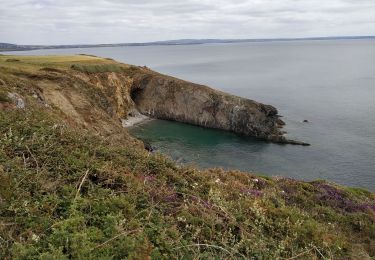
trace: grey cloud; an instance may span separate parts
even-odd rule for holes
[[[29,44],[107,43],[116,42],[136,42],[184,38],[255,38],[325,36],[334,35],[375,35],[375,0],[215,0],[187,0],[183,1],[167,0],[63,0],[0,0],[0,42],[9,42]]]

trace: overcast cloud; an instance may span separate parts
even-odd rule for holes
[[[23,44],[55,44],[139,42],[187,38],[263,38],[294,37],[368,35],[375,35],[375,0],[185,0],[181,1],[173,0],[58,0],[0,0],[0,42],[5,42]]]

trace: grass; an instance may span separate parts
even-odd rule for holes
[[[70,69],[72,64],[81,65],[96,65],[115,64],[115,62],[110,60],[97,57],[93,56],[83,55],[59,56],[60,55],[37,56],[32,56],[0,55],[0,66],[6,67],[10,69],[19,69],[31,72],[37,71],[44,67],[51,67],[63,69]],[[9,62],[9,60],[19,60],[16,62]]]
[[[79,126],[56,107],[45,107],[45,101],[30,96],[43,92],[43,82],[49,82],[58,93],[81,95],[90,106],[80,111],[81,115],[99,120],[96,129],[105,123],[107,128],[112,127],[113,99],[116,88],[107,83],[108,79],[105,73],[113,71],[122,82],[132,75],[141,76],[139,68],[92,56],[47,56],[41,57],[0,55],[0,104],[8,102],[7,92],[14,92],[25,97],[26,110],[7,109],[0,112],[0,259],[149,259],[277,259],[369,259],[375,256],[375,194],[362,189],[343,187],[323,181],[304,182],[286,178],[273,178],[235,171],[228,172],[221,169],[202,170],[180,167],[162,155],[147,152],[121,128],[116,134],[124,138],[113,139],[115,126],[109,136],[95,132],[93,128]],[[73,76],[78,73],[85,73],[90,84]],[[6,62],[7,59],[18,59],[18,62]],[[94,87],[99,81],[103,89]],[[79,99],[75,104],[77,108],[82,103]],[[72,70],[71,65],[77,66],[78,70]],[[128,108],[124,103],[121,109]],[[118,66],[123,71],[117,72]]]
[[[374,194],[339,187],[323,182],[306,183],[288,179],[266,179],[254,175],[215,169],[203,172],[192,168],[179,168],[172,162],[158,154],[150,154],[143,150],[123,143],[114,145],[99,137],[68,128],[50,115],[40,111],[0,113],[0,187],[0,258],[11,259],[47,259],[146,258],[150,256],[156,259],[183,258],[187,259],[204,258],[289,258],[299,256],[309,259],[351,257],[359,255],[374,256]]]
[[[8,96],[7,92],[4,91],[0,89],[0,103],[7,103],[11,102],[11,100]]]
[[[86,65],[74,64],[70,67],[73,69],[81,72],[88,73],[94,73],[113,72],[118,72],[118,73],[123,71],[122,67],[118,65],[114,64],[92,65]]]

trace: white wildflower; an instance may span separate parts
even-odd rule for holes
[[[34,234],[33,233],[31,238],[33,240],[31,241],[38,242],[40,238],[38,235]]]

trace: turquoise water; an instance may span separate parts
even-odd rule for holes
[[[281,175],[306,180],[325,179],[342,184],[375,190],[375,40],[344,40],[342,41],[320,41],[201,45],[183,46],[156,46],[45,50],[22,52],[22,54],[71,54],[84,53],[113,58],[120,61],[138,65],[145,65],[157,71],[195,82],[208,85],[236,95],[253,99],[277,107],[287,124],[286,129],[291,137],[311,143],[311,147],[271,144],[225,132],[176,123],[156,120],[132,129],[133,134],[148,141],[160,151],[182,163],[191,164],[201,167],[220,167],[256,172],[268,175]],[[306,118],[310,123],[301,123]]]

